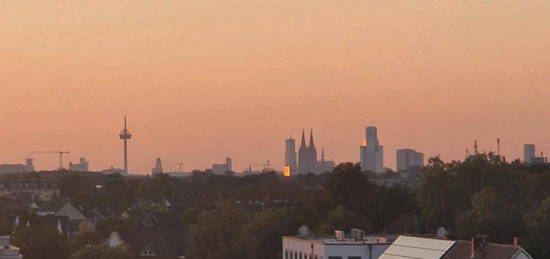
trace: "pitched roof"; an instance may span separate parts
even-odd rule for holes
[[[70,220],[86,220],[87,218],[83,211],[83,209],[75,206],[68,202],[55,213],[56,216],[68,216]]]
[[[421,259],[437,259],[442,258],[445,253],[454,245],[456,241],[436,239],[424,238],[408,236],[399,236],[394,242],[379,258],[382,259],[401,259],[399,258],[408,259],[414,258]]]
[[[182,248],[185,240],[185,234],[184,225],[174,213],[155,213],[147,215],[139,226],[128,231],[126,238],[130,243],[136,247],[142,252],[146,250],[153,252],[157,255],[162,256],[178,256],[183,254]]]
[[[474,258],[495,259],[503,259],[512,258],[519,253],[524,253],[528,258],[532,257],[522,248],[523,247],[506,244],[487,243],[481,253],[485,253],[483,257],[476,257]],[[453,246],[443,258],[446,259],[471,259],[471,241],[460,240]]]

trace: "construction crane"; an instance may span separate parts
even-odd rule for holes
[[[252,166],[263,166],[263,170],[265,170],[269,169],[271,165],[269,160],[267,160],[266,163],[255,163],[249,164],[249,171],[252,172]]]
[[[65,154],[69,154],[69,152],[67,151],[34,151],[31,153],[36,154],[52,153],[59,154],[59,168],[57,169],[62,170],[63,168],[63,155]]]

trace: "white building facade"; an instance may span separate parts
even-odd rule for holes
[[[338,239],[334,237],[308,237],[284,236],[282,241],[283,243],[282,258],[285,259],[376,259],[383,254],[386,249],[391,245],[385,237],[365,237],[360,240],[354,239]]]

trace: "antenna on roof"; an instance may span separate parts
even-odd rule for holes
[[[474,149],[475,155],[476,155],[480,154],[478,153],[478,149],[477,140],[474,140]]]
[[[501,145],[500,138],[497,138],[497,155],[501,156],[500,155]]]

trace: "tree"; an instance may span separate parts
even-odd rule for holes
[[[386,187],[387,186],[376,187],[377,194],[371,204],[368,217],[372,222],[372,227],[375,232],[381,231],[385,226],[403,214],[414,213],[417,208],[417,203],[415,199],[414,192],[406,186],[396,185],[398,186]]]
[[[136,257],[125,247],[121,247],[111,248],[105,245],[98,245],[96,246],[92,246],[86,247],[80,250],[80,259],[132,259]]]
[[[136,192],[136,196],[140,198],[150,200],[155,202],[159,202],[164,199],[168,199],[172,198],[173,194],[173,187],[171,182],[171,178],[165,174],[158,174],[160,175],[155,175],[151,177],[148,177],[142,180],[137,188]]]
[[[418,203],[423,216],[430,228],[436,228],[440,226],[451,226],[454,221],[456,208],[457,198],[455,188],[456,176],[451,173],[449,169],[451,165],[446,164],[438,157],[434,157],[429,159],[426,169],[422,178],[422,185],[417,192]]]
[[[455,228],[455,235],[460,238],[464,239],[468,239],[479,233],[488,235],[491,241],[496,242],[510,242],[514,237],[521,236],[524,232],[524,223],[521,216],[504,207],[495,188],[491,186],[482,188],[482,190],[471,197],[471,202],[472,208],[459,215]]]
[[[220,201],[216,202],[216,208],[212,210],[206,211],[201,214],[197,223],[190,225],[188,234],[187,251],[188,258],[214,259],[221,258],[234,259],[253,258],[253,242],[249,237],[244,230],[250,219],[249,213],[245,210],[237,205],[234,200],[229,200],[225,201]]]
[[[129,192],[129,187],[123,176],[117,173],[118,174],[111,174],[105,177],[104,181],[103,196],[106,198],[103,198],[104,203],[110,207],[118,211],[124,210],[129,203],[131,195]]]
[[[369,182],[365,174],[361,170],[360,164],[344,163],[337,166],[332,173],[329,174],[327,181],[324,185],[325,197],[332,205],[334,207],[341,205],[364,215],[368,213],[369,204],[371,196],[374,194],[373,187]]]
[[[547,245],[550,244],[550,197],[547,197],[533,213],[527,217],[528,223],[529,234],[526,238],[525,242],[523,244],[530,254],[535,258],[550,258],[550,246]]]
[[[348,231],[355,228],[367,231],[367,232],[371,230],[371,225],[369,221],[366,217],[360,215],[354,211],[347,208],[341,205],[329,212],[326,218],[322,220],[318,229],[318,233],[327,234],[332,233],[336,230]]]
[[[295,235],[298,228],[303,224],[297,218],[296,215],[297,209],[282,208],[278,209],[269,209],[255,215],[246,228],[246,232],[256,241],[255,252],[255,258],[264,259],[272,259],[281,258],[280,254],[282,250],[281,237],[285,235]]]
[[[69,174],[62,177],[59,181],[59,187],[61,196],[65,197],[70,198],[76,193],[84,189],[93,189],[94,187],[93,183],[85,177],[79,174]]]
[[[58,233],[55,228],[47,225],[41,225],[39,226],[23,227],[16,232],[14,244],[21,248],[20,249],[25,259],[68,259],[70,255],[70,248],[65,237]]]

